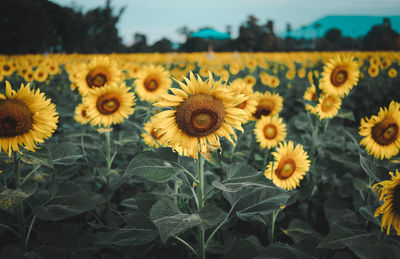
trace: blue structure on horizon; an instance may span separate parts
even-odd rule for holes
[[[371,28],[375,25],[379,25],[383,24],[383,18],[389,18],[391,25],[392,29],[400,33],[400,16],[379,16],[357,15],[329,15],[321,18],[308,25],[291,31],[289,35],[294,38],[304,38],[309,39],[317,37],[322,37],[328,30],[333,28],[337,28],[341,30],[343,35],[349,37],[356,38],[365,36]],[[289,36],[287,32],[282,32],[277,34],[281,37]]]
[[[200,38],[207,39],[222,40],[226,40],[231,38],[231,36],[229,33],[225,33],[217,31],[211,28],[203,28],[205,29],[201,29],[196,32],[190,34],[190,37]]]

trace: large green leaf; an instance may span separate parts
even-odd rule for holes
[[[137,176],[143,177],[151,181],[160,183],[165,182],[171,179],[172,177],[181,172],[180,168],[162,159],[155,158],[146,153],[142,153],[144,154],[140,154],[131,160],[126,169],[124,176],[128,177]]]
[[[227,179],[220,181],[213,181],[212,184],[215,188],[219,189],[225,192],[236,192],[241,190],[245,187],[250,186],[256,186],[270,188],[275,188],[270,181],[267,181],[265,176],[264,176],[263,172],[257,170],[245,163],[241,162],[237,162],[230,165],[227,169]]]
[[[322,235],[318,233],[306,222],[302,220],[298,219],[293,219],[290,223],[287,229],[282,229],[282,232],[287,235],[291,237],[293,241],[297,243],[305,239],[312,237],[322,238]]]
[[[371,161],[365,157],[360,154],[360,164],[363,170],[373,179],[378,182],[381,182],[379,170],[377,166]]]
[[[331,229],[329,233],[326,237],[322,239],[318,246],[320,248],[341,249],[349,246],[367,244],[376,244],[376,237],[358,227],[357,225],[351,223],[340,221],[342,222],[336,222],[331,225]]]
[[[181,213],[174,202],[169,200],[163,199],[158,202],[154,205],[150,211],[150,217],[153,222],[159,230],[161,240],[165,243],[169,237],[176,236],[185,231],[193,227],[200,226],[205,229],[209,228],[217,224],[224,219],[225,213],[221,209],[214,207],[204,207],[199,213],[193,214]]]
[[[236,213],[238,217],[244,220],[251,220],[257,215],[261,215],[265,216],[274,212],[278,210],[281,206],[285,205],[287,201],[294,192],[289,192],[279,188],[261,188],[247,187],[237,192],[224,192],[223,194],[228,201],[234,208],[232,211]]]
[[[49,200],[43,204],[33,207],[33,213],[40,218],[46,220],[54,221],[66,219],[83,213],[92,210],[96,208],[94,199],[93,195],[80,187],[74,184],[68,183],[62,187],[57,195]]]

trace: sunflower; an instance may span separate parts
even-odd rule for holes
[[[11,61],[7,61],[1,64],[0,65],[1,70],[3,75],[6,76],[11,76],[13,73],[15,69],[14,68]]]
[[[300,185],[300,181],[304,176],[309,169],[310,165],[310,160],[308,160],[308,154],[304,151],[303,147],[299,144],[294,147],[293,141],[286,142],[280,143],[276,151],[272,153],[274,157],[274,161],[269,163],[264,173],[264,174],[268,179],[272,180],[275,185],[284,189],[289,190],[295,189],[296,187]]]
[[[79,67],[79,70],[76,70],[76,84],[78,85],[78,89],[82,96],[86,95],[89,91],[91,89],[101,88],[108,85],[116,84],[120,84],[123,79],[123,75],[117,66],[115,62],[106,57],[97,57],[92,60],[89,64],[84,64]]]
[[[252,87],[256,84],[256,78],[254,76],[248,75],[244,78],[244,80],[245,82]]]
[[[74,119],[78,122],[82,124],[86,124],[90,121],[90,117],[88,115],[88,106],[81,103],[76,107],[75,112]]]
[[[396,235],[400,235],[400,175],[397,169],[395,173],[389,172],[391,176],[391,180],[387,180],[377,183],[373,185],[373,189],[380,195],[379,200],[383,200],[385,202],[375,210],[374,216],[377,217],[381,214],[383,214],[382,218],[381,227],[381,231],[386,227],[388,236],[390,232],[390,227],[393,226],[396,231]]]
[[[134,93],[128,91],[131,89],[127,87],[125,83],[118,85],[117,84],[106,86],[108,87],[97,88],[90,91],[88,95],[83,98],[83,105],[88,107],[87,111],[87,115],[90,119],[90,124],[93,126],[101,126],[108,127],[112,124],[118,124],[120,123],[131,114],[134,112],[135,98]]]
[[[300,68],[297,72],[297,76],[300,78],[304,78],[306,75],[306,69],[302,67],[303,68]]]
[[[368,69],[368,72],[369,76],[373,78],[378,76],[379,74],[379,68],[380,67],[371,65]]]
[[[257,102],[254,97],[253,90],[251,86],[242,81],[234,81],[228,88],[234,95],[238,95],[242,94],[249,98],[238,105],[237,104],[237,108],[239,108],[243,110],[246,114],[247,115],[247,119],[250,119],[252,115],[256,110]]]
[[[254,132],[257,140],[260,144],[260,148],[266,148],[270,149],[276,146],[285,139],[286,135],[286,124],[284,124],[282,118],[275,116],[269,116],[267,117],[263,117],[256,122]]]
[[[329,95],[336,95],[340,97],[343,97],[348,94],[351,89],[358,83],[359,77],[359,68],[356,61],[351,57],[347,57],[341,58],[340,56],[336,56],[328,61],[328,62],[324,67],[324,71],[322,72],[322,76],[319,87],[326,93]]]
[[[162,94],[166,94],[171,85],[172,81],[171,81],[169,72],[164,69],[161,65],[149,65],[143,68],[138,74],[134,83],[135,85],[135,90],[137,94],[141,99],[149,102],[153,102],[157,101]]]
[[[365,146],[366,150],[375,157],[381,159],[388,159],[394,156],[399,152],[400,144],[400,103],[392,101],[390,104],[388,109],[382,107],[377,115],[374,115],[370,118],[362,118],[359,130],[359,134],[365,137],[360,141],[361,145]]]
[[[320,120],[327,118],[333,118],[338,112],[341,106],[342,102],[341,98],[338,97],[333,95],[323,95],[323,96],[319,98],[319,102],[315,108],[319,117]]]
[[[264,94],[260,92],[256,92],[254,95],[257,102],[257,107],[252,119],[254,120],[259,119],[263,116],[267,116],[278,115],[281,110],[282,110],[283,104],[283,98],[278,94],[274,93],[274,94],[268,91],[267,90]]]
[[[35,144],[41,143],[52,135],[57,128],[58,115],[55,109],[55,105],[41,93],[39,89],[35,90],[30,90],[30,83],[25,86],[22,83],[18,92],[12,89],[10,83],[6,80],[6,90],[5,95],[0,93],[0,151],[2,150],[10,156],[13,150],[21,153],[18,146],[22,146],[26,149],[33,152],[38,148]]]
[[[158,126],[163,122],[153,116],[149,121],[145,123],[143,128],[145,132],[141,135],[144,142],[146,144],[149,146],[157,148],[160,147],[160,144],[163,145],[162,136],[163,138],[164,134],[159,134],[158,131]]]
[[[398,73],[396,69],[394,68],[390,68],[388,71],[388,76],[391,78],[395,78],[396,77]]]
[[[44,67],[40,66],[34,71],[34,80],[38,82],[44,82],[48,77],[48,73]]]
[[[303,99],[310,102],[314,102],[318,100],[318,98],[316,88],[314,84],[311,84],[306,90],[303,96]],[[317,111],[316,106],[311,105],[309,104],[305,104],[305,109],[309,111],[313,114],[317,114]]]
[[[233,128],[243,131],[241,124],[246,121],[246,113],[241,109],[236,107],[248,98],[243,95],[234,95],[218,81],[214,81],[211,72],[207,81],[203,81],[199,76],[195,77],[191,71],[189,77],[184,79],[186,83],[178,82],[182,89],[172,88],[170,89],[173,94],[164,94],[160,101],[153,105],[160,107],[169,107],[173,109],[160,112],[155,116],[162,121],[158,126],[159,127],[158,134],[165,134],[164,138],[168,145],[178,152],[181,155],[190,156],[194,158],[198,158],[198,151],[202,154],[207,157],[211,148],[220,148],[219,137],[224,137],[234,145],[233,136],[236,140],[236,135]]]

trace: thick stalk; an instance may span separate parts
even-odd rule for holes
[[[204,158],[199,152],[198,159],[198,193],[199,210],[203,208],[204,206]],[[199,251],[198,254],[198,258],[201,259],[205,259],[205,230],[200,227],[198,229],[198,243],[199,241],[198,247]]]
[[[106,157],[107,169],[110,170],[111,168],[111,148],[110,137],[110,133],[108,130],[105,134],[106,140]]]
[[[277,217],[279,212],[279,210],[271,214],[271,219],[270,228],[268,234],[268,236],[269,244],[273,244],[274,239],[275,223]]]
[[[26,250],[25,239],[25,231],[24,214],[23,205],[23,201],[22,199],[17,201],[17,215],[19,227],[19,233],[21,250],[24,251]],[[14,166],[15,186],[18,191],[19,191],[21,185],[20,168],[20,163],[19,165],[20,160],[17,153],[15,151],[14,153]]]

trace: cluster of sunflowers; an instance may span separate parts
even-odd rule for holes
[[[321,120],[336,117],[343,100],[364,75],[365,70],[373,78],[399,60],[398,54],[380,57],[370,53],[353,53],[357,58],[339,55],[331,58],[332,53],[323,53],[317,57],[305,53],[287,54],[242,54],[222,53],[216,58],[205,58],[204,54],[161,55],[151,56],[152,64],[148,62],[150,55],[133,56],[129,55],[91,57],[76,54],[69,57],[58,56],[53,60],[34,56],[23,61],[18,58],[0,58],[0,81],[16,72],[27,81],[45,82],[50,75],[61,73],[61,64],[69,75],[71,90],[77,89],[82,97],[82,103],[76,107],[74,119],[80,123],[105,128],[121,123],[135,111],[135,93],[141,101],[152,103],[156,108],[153,116],[144,124],[142,138],[146,144],[155,148],[162,146],[170,147],[181,155],[198,159],[200,155],[206,158],[221,147],[220,136],[235,145],[237,138],[236,130],[243,131],[242,125],[249,121],[255,121],[254,134],[261,148],[271,150],[275,147],[274,158],[266,167],[264,175],[273,181],[276,186],[289,190],[297,188],[309,169],[311,162],[303,146],[286,140],[287,134],[286,125],[279,114],[283,107],[283,97],[272,91],[259,92],[253,89],[257,79],[250,75],[229,82],[229,77],[245,70],[254,71],[256,67],[272,69],[272,75],[262,71],[258,73],[262,84],[274,89],[282,83],[278,76],[284,70],[286,79],[291,80],[296,77],[307,78],[311,85],[304,94],[305,108]],[[23,146],[32,152],[37,148],[36,144],[51,136],[57,127],[58,117],[54,105],[38,90],[31,90],[29,85],[23,86],[16,93],[7,81],[5,94],[0,94],[0,149],[9,154]],[[359,134],[364,137],[361,143],[372,156],[381,159],[388,159],[398,154],[400,149],[400,104],[393,100],[388,109],[384,108],[369,119],[362,119]],[[398,202],[400,195],[400,177],[392,174],[393,180],[379,183],[374,187],[386,203],[376,210],[376,215],[383,214],[382,226],[389,230],[392,223],[400,235],[400,217],[392,216],[400,211],[399,205],[393,205],[393,201]],[[307,68],[315,66],[319,62],[325,63],[322,74]],[[387,73],[390,78],[397,77],[397,70],[391,67]],[[171,75],[180,87],[172,87]],[[133,79],[133,88],[127,86],[126,81]],[[197,75],[192,72],[196,67],[200,68]]]

